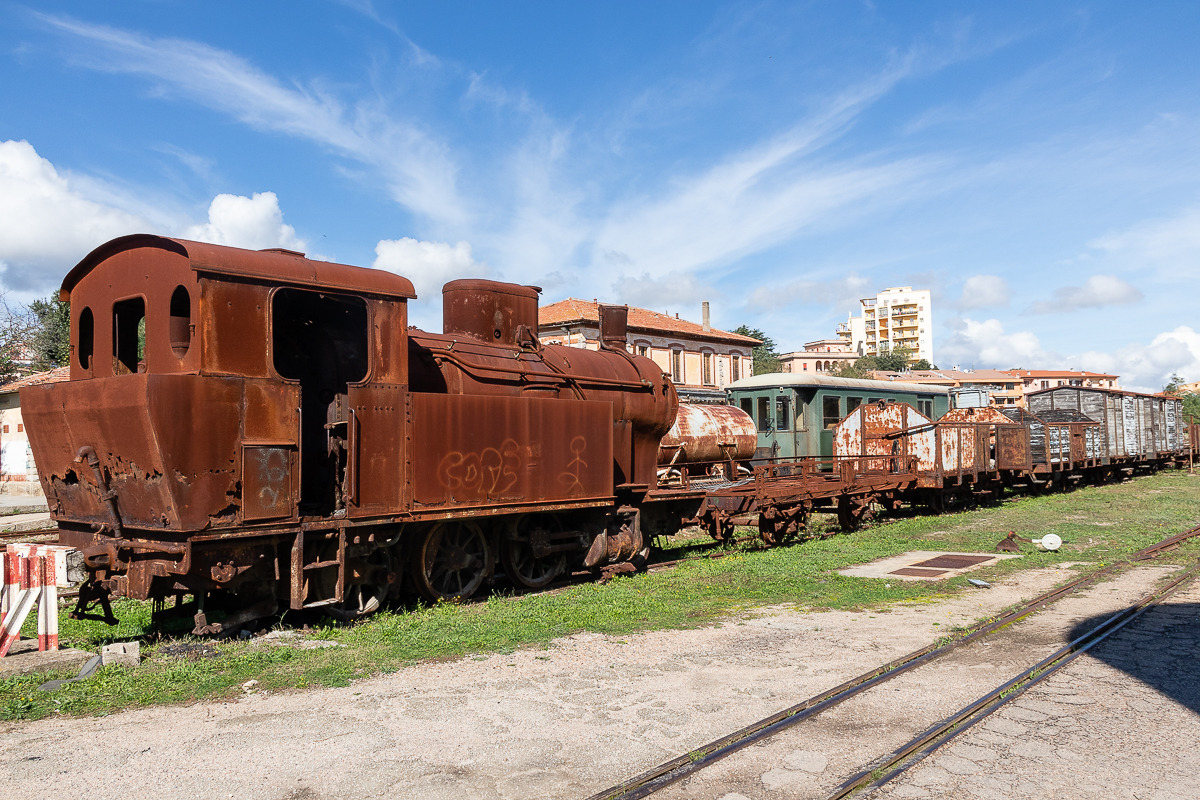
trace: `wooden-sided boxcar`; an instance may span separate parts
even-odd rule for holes
[[[1136,464],[1171,461],[1186,455],[1187,445],[1182,427],[1182,402],[1180,398],[1119,390],[1076,386],[1062,386],[1031,393],[1027,399],[1028,411],[1039,416],[1058,409],[1075,411],[1099,423],[1101,440],[1101,465],[1116,465],[1128,470]]]
[[[843,418],[861,405],[880,402],[906,403],[926,417],[936,421],[949,410],[949,391],[943,387],[901,382],[867,380],[789,373],[767,373],[737,381],[725,387],[729,404],[740,408],[754,419],[758,430],[758,458],[785,458],[809,456],[828,457],[833,455],[833,430]]]

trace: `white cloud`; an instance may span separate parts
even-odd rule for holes
[[[278,247],[304,252],[307,243],[297,237],[293,227],[284,223],[277,196],[274,192],[261,192],[249,197],[227,194],[218,194],[211,202],[208,213],[208,223],[191,226],[184,231],[183,238],[254,250]]]
[[[1000,321],[993,319],[980,321],[964,318],[948,321],[954,332],[949,338],[936,344],[938,365],[947,368],[957,365],[967,368],[1026,369],[1055,368],[1062,366],[1062,358],[1043,349],[1036,335],[1028,330],[1006,334]]]
[[[1113,353],[1086,352],[1079,358],[1082,369],[1119,375],[1121,387],[1146,391],[1160,391],[1174,373],[1178,373],[1187,381],[1200,380],[1200,333],[1187,326],[1180,326],[1171,331],[1158,334],[1148,345],[1137,343],[1126,346]]]
[[[685,306],[694,306],[698,310],[703,301],[712,300],[723,294],[691,273],[674,273],[655,279],[646,273],[640,277],[624,276],[618,279],[612,286],[618,302],[645,308],[664,311],[668,308],[679,309]]]
[[[1145,298],[1139,289],[1112,275],[1095,275],[1088,278],[1083,287],[1073,286],[1061,287],[1054,290],[1051,301],[1034,303],[1029,309],[1031,313],[1040,314],[1067,312],[1083,309],[1137,304]]]
[[[472,247],[467,241],[461,241],[452,246],[446,243],[425,241],[405,237],[397,240],[380,240],[375,249],[376,257],[372,267],[401,275],[411,280],[418,296],[413,313],[416,318],[413,322],[435,330],[440,330],[440,326],[432,326],[440,318],[442,286],[449,281],[460,278],[488,278],[491,273],[486,263],[475,261],[472,255]]]
[[[867,295],[872,281],[852,273],[845,277],[826,281],[799,279],[780,285],[758,287],[751,292],[745,304],[748,309],[756,311],[774,311],[796,304],[816,304],[833,306],[838,312],[857,311],[859,299]]]
[[[1007,306],[1010,300],[1011,292],[1007,281],[1004,277],[989,275],[977,275],[969,278],[964,282],[961,296],[957,304],[958,308],[962,310],[1002,306]]]
[[[459,222],[466,216],[455,187],[456,166],[449,159],[446,148],[412,123],[393,119],[372,104],[358,104],[348,109],[320,87],[289,88],[232,53],[189,40],[153,38],[59,16],[39,15],[48,25],[75,37],[70,56],[101,70],[147,75],[157,81],[161,92],[173,90],[205,106],[231,115],[254,128],[277,131],[318,143],[379,170],[397,202],[438,222]]]
[[[5,287],[19,291],[42,292],[52,288],[72,266],[95,247],[112,238],[149,229],[149,223],[139,216],[91,199],[79,190],[75,181],[63,176],[27,142],[11,141],[0,142],[0,263]]]
[[[1188,209],[1169,219],[1147,222],[1122,232],[1108,234],[1089,243],[1090,247],[1127,257],[1139,264],[1151,263],[1183,266],[1191,275],[1196,273],[1197,257],[1200,253],[1200,208]]]

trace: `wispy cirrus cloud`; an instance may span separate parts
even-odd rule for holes
[[[37,13],[44,24],[72,38],[69,59],[102,71],[144,75],[167,90],[230,116],[256,129],[274,131],[318,143],[341,155],[379,169],[394,199],[415,213],[440,223],[460,223],[469,215],[456,187],[456,167],[446,146],[413,122],[396,118],[371,102],[362,101],[347,105],[319,85],[289,87],[236,54],[191,40],[152,37],[65,17]]]

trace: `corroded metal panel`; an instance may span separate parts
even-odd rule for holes
[[[181,375],[151,375],[141,374],[53,384],[22,390],[22,405],[41,478],[56,521],[106,524],[111,520],[100,490],[86,468],[74,460],[81,447],[94,448],[109,491],[114,492],[121,519],[126,526],[151,529],[198,530],[213,524],[231,523],[236,519],[239,455],[236,446],[240,424],[241,380]]]
[[[404,475],[399,466],[404,463],[406,439],[406,394],[403,386],[371,384],[349,387],[350,424],[348,461],[346,481],[350,500],[348,516],[357,517],[391,513],[402,507]]]
[[[413,394],[412,442],[414,463],[421,466],[414,473],[414,495],[417,505],[475,505],[579,500],[611,497],[613,484],[613,416],[610,403],[585,401],[525,399],[487,396]]]
[[[292,474],[294,467],[294,448],[289,446],[247,445],[242,448],[243,519],[252,520],[291,517],[295,511]]]
[[[1029,437],[1025,426],[1009,425],[997,426],[996,433],[997,467],[1002,470],[1016,470],[1027,471],[1033,468]]]

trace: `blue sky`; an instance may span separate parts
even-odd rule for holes
[[[1173,370],[1200,381],[1200,323],[1195,314],[1200,251],[1200,57],[1192,39],[1200,26],[1200,6],[1188,3],[632,3],[136,2],[101,4],[45,0],[36,4],[0,3],[0,278],[11,302],[47,294],[82,255],[112,236],[142,230],[249,247],[289,246],[323,258],[401,272],[416,283],[415,323],[438,329],[441,283],[454,277],[483,276],[541,285],[547,302],[570,296],[625,302],[697,318],[701,301],[710,300],[717,326],[754,325],[789,350],[830,335],[857,299],[889,285],[935,290],[935,359],[940,365],[1117,370],[1127,385],[1158,388]]]

